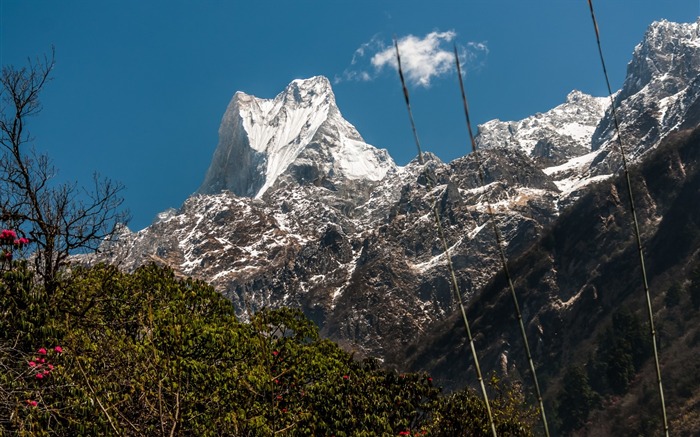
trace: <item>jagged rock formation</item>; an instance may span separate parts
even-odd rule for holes
[[[519,149],[538,163],[540,167],[547,168],[563,164],[574,158],[591,152],[591,137],[610,102],[607,97],[593,97],[578,91],[573,91],[566,97],[566,102],[544,113],[538,113],[519,121],[503,122],[499,120],[493,120],[479,126],[478,143],[480,147],[489,147],[502,146]]]
[[[510,263],[540,383],[552,418],[561,388],[561,379],[568,366],[579,366],[594,375],[597,364],[593,361],[597,348],[601,347],[601,335],[609,329],[614,314],[622,309],[636,313],[641,321],[647,321],[646,302],[623,176],[593,186],[544,233],[538,243]],[[689,287],[691,272],[700,270],[700,209],[696,207],[700,194],[700,128],[671,134],[647,159],[633,166],[633,183],[653,304],[667,407],[673,434],[692,435],[697,431],[696,400],[700,398],[700,378],[687,378],[689,370],[697,368],[700,351],[699,314],[686,295],[676,308],[668,303],[667,293],[674,286]],[[468,311],[483,372],[498,371],[503,378],[521,379],[530,390],[532,385],[520,331],[515,317],[511,295],[503,274],[497,274],[473,298]],[[408,369],[429,370],[445,387],[455,388],[477,382],[460,314],[453,314],[390,359]],[[648,351],[637,375],[630,375],[630,388],[593,411],[584,431],[577,435],[635,435],[652,432],[660,433],[660,410],[652,352]],[[649,332],[645,322],[645,339]]]
[[[235,94],[224,115],[219,131],[219,143],[204,181],[198,192],[202,194],[216,194],[226,189],[239,196],[259,198],[274,186],[317,184],[332,190],[339,188],[329,180],[339,183],[349,180],[374,181],[382,179],[388,171],[394,171],[396,166],[385,150],[379,150],[365,143],[355,128],[343,118],[337,106],[329,81],[324,77],[318,76],[305,80],[295,80],[285,90],[272,100],[261,99],[239,92]]]
[[[218,146],[200,189],[178,209],[162,213],[150,227],[136,233],[126,232],[105,253],[128,268],[154,260],[172,266],[178,273],[206,280],[234,302],[242,318],[261,307],[290,305],[302,308],[322,328],[322,332],[350,349],[382,357],[394,357],[420,333],[430,331],[454,311],[454,297],[447,280],[444,251],[435,231],[431,205],[437,204],[462,292],[468,302],[500,269],[494,238],[488,226],[487,205],[493,206],[511,260],[521,256],[553,226],[571,218],[569,212],[594,183],[606,180],[618,171],[608,98],[587,96],[574,90],[563,104],[547,112],[516,122],[493,121],[480,126],[478,139],[485,168],[486,186],[479,184],[474,156],[466,156],[446,164],[431,156],[423,166],[414,161],[403,167],[396,166],[386,152],[366,144],[355,128],[342,118],[328,81],[322,77],[294,81],[272,101],[236,92],[223,118]],[[623,89],[614,96],[627,144],[632,147],[631,160],[640,160],[674,131],[697,123],[699,118],[698,51],[697,24],[653,23],[633,57]],[[528,307],[528,321],[538,308]]]

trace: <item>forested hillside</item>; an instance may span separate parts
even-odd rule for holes
[[[0,284],[0,435],[7,436],[173,436],[374,435],[416,435],[445,436],[489,434],[490,430],[482,400],[468,389],[447,396],[426,373],[400,373],[382,368],[376,360],[357,360],[330,341],[320,338],[316,327],[297,310],[283,309],[257,312],[247,324],[237,320],[232,303],[202,282],[175,278],[172,271],[150,265],[128,275],[113,267],[77,268],[65,273],[52,293],[35,281],[24,261],[3,262]],[[494,418],[500,435],[531,435],[534,416],[519,388],[492,380]]]

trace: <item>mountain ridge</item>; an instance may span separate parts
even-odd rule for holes
[[[300,306],[321,328],[321,332],[358,353],[387,357],[411,342],[417,332],[423,332],[446,318],[456,305],[446,277],[443,249],[435,234],[432,216],[433,204],[441,215],[460,287],[468,302],[493,276],[500,266],[493,235],[484,227],[491,218],[486,205],[493,206],[496,221],[504,234],[507,257],[519,257],[594,184],[605,182],[615,173],[614,153],[610,141],[595,149],[596,136],[609,113],[608,98],[591,97],[576,91],[568,94],[566,102],[546,112],[515,122],[492,121],[481,126],[478,138],[487,186],[479,185],[475,158],[471,154],[448,163],[432,158],[422,165],[415,160],[403,167],[396,166],[386,152],[362,142],[358,131],[343,119],[327,79],[318,77],[294,81],[274,99],[260,99],[238,92],[221,120],[220,140],[201,189],[178,209],[162,214],[152,226],[136,233],[127,232],[106,253],[129,268],[157,259],[183,274],[206,280],[234,302],[240,317],[263,307]],[[668,95],[657,75],[672,77],[685,90],[684,105],[669,105],[667,114],[654,128],[658,135],[648,136],[645,130],[628,130],[628,139],[636,141],[639,160],[679,125],[663,124],[663,120],[693,119],[693,108],[700,107],[693,77],[664,63],[670,70],[654,73],[645,87],[623,99],[616,94],[623,120],[634,121],[634,114],[656,106],[657,95]],[[374,178],[345,170],[355,164],[347,150],[358,150]],[[680,44],[678,56],[695,56],[694,44]],[[342,148],[346,139],[356,148]],[[225,180],[234,169],[234,183]],[[652,37],[674,34],[647,32]],[[642,74],[632,67],[629,74]],[[428,179],[434,182],[428,192]]]
[[[385,150],[378,150],[366,144],[356,129],[341,116],[329,80],[321,75],[306,79],[296,79],[273,99],[260,99],[239,91],[235,93],[223,117],[219,132],[220,139],[205,178],[197,192],[201,194],[215,194],[226,189],[239,196],[259,198],[280,179],[288,178],[298,183],[311,183],[326,179],[360,179],[379,180],[388,172],[396,169],[396,165]]]

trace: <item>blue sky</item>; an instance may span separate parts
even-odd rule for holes
[[[387,149],[399,165],[408,162],[416,153],[396,71],[377,55],[396,38],[413,38],[414,55],[439,60],[439,53],[456,43],[466,55],[466,85],[474,122],[481,123],[492,119],[515,120],[559,105],[573,88],[598,96],[606,95],[586,0],[430,0],[366,0],[148,1],[138,0],[74,1],[0,0],[0,60],[3,65],[24,66],[28,57],[42,56],[55,46],[56,62],[53,79],[42,94],[43,112],[30,122],[37,148],[51,154],[63,178],[87,182],[94,171],[126,184],[125,200],[133,215],[131,229],[146,227],[159,211],[179,206],[202,182],[215,148],[219,123],[229,101],[237,89],[264,98],[273,98],[293,79],[321,75],[331,78],[340,110],[370,144]],[[456,78],[453,68],[436,62],[432,71],[419,61],[410,90],[417,127],[423,146],[447,161],[466,154],[467,141]],[[682,22],[694,22],[700,12],[699,0],[599,0],[594,2],[613,88],[621,86],[632,51],[651,22],[662,18]]]

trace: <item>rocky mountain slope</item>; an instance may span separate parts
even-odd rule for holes
[[[605,398],[583,417],[584,427],[578,435],[651,435],[660,433],[661,420],[656,375],[648,341],[647,313],[636,244],[633,234],[624,178],[618,177],[595,185],[557,220],[527,252],[511,260],[510,267],[526,323],[528,337],[551,418],[581,407],[579,397],[569,405],[560,403],[566,370],[574,367],[583,368],[591,386],[596,387]],[[700,349],[700,311],[700,207],[700,128],[673,133],[643,162],[633,166],[633,183],[655,316],[666,401],[674,435],[696,435],[698,422],[697,403],[700,398],[700,379],[697,372]],[[503,275],[499,273],[473,298],[468,313],[475,333],[482,368],[499,372],[501,377],[519,379],[531,386],[527,360],[514,312],[512,299]],[[428,370],[448,388],[476,382],[461,316],[454,314],[390,359],[411,369]],[[617,316],[626,312],[633,314],[640,322],[644,348],[631,350],[621,349],[613,362],[603,352],[610,348],[605,339],[612,339],[614,345],[624,340],[624,333],[612,330]],[[610,388],[613,377],[621,379],[628,387],[616,390]],[[619,374],[598,370],[625,363]],[[630,353],[641,353],[641,362],[632,366]],[[670,295],[676,287],[677,298]],[[582,384],[576,391],[584,392]]]
[[[479,185],[474,156],[465,156],[447,164],[432,156],[423,166],[414,161],[403,167],[396,166],[386,152],[365,143],[355,128],[342,118],[327,78],[296,80],[274,99],[265,100],[237,92],[223,116],[217,147],[201,188],[178,209],[163,212],[151,226],[138,232],[125,231],[103,254],[127,268],[153,261],[170,265],[180,274],[206,280],[233,301],[242,318],[262,307],[294,306],[302,308],[321,328],[323,333],[352,351],[403,361],[405,348],[422,333],[431,333],[453,313],[455,302],[447,280],[445,257],[432,220],[432,204],[436,204],[445,229],[460,288],[469,303],[500,269],[486,205],[492,205],[510,259],[519,259],[552,228],[572,221],[572,212],[596,182],[608,181],[618,170],[609,100],[573,91],[561,106],[517,122],[492,121],[479,127],[478,139],[485,168],[486,186]],[[634,160],[641,161],[674,131],[693,126],[700,120],[699,50],[698,24],[653,23],[633,55],[623,88],[614,97],[623,129],[624,143]],[[526,306],[530,329],[539,325],[533,319],[547,299]],[[572,294],[551,309],[553,319],[580,290],[568,290]],[[600,223],[605,218],[582,209],[576,209],[590,223]],[[587,262],[573,260],[557,270],[575,271]],[[539,291],[544,297],[552,292],[543,278]],[[560,338],[548,328],[546,342],[557,342]],[[665,210],[659,209],[654,221],[661,222]],[[428,191],[428,178],[435,182]]]

